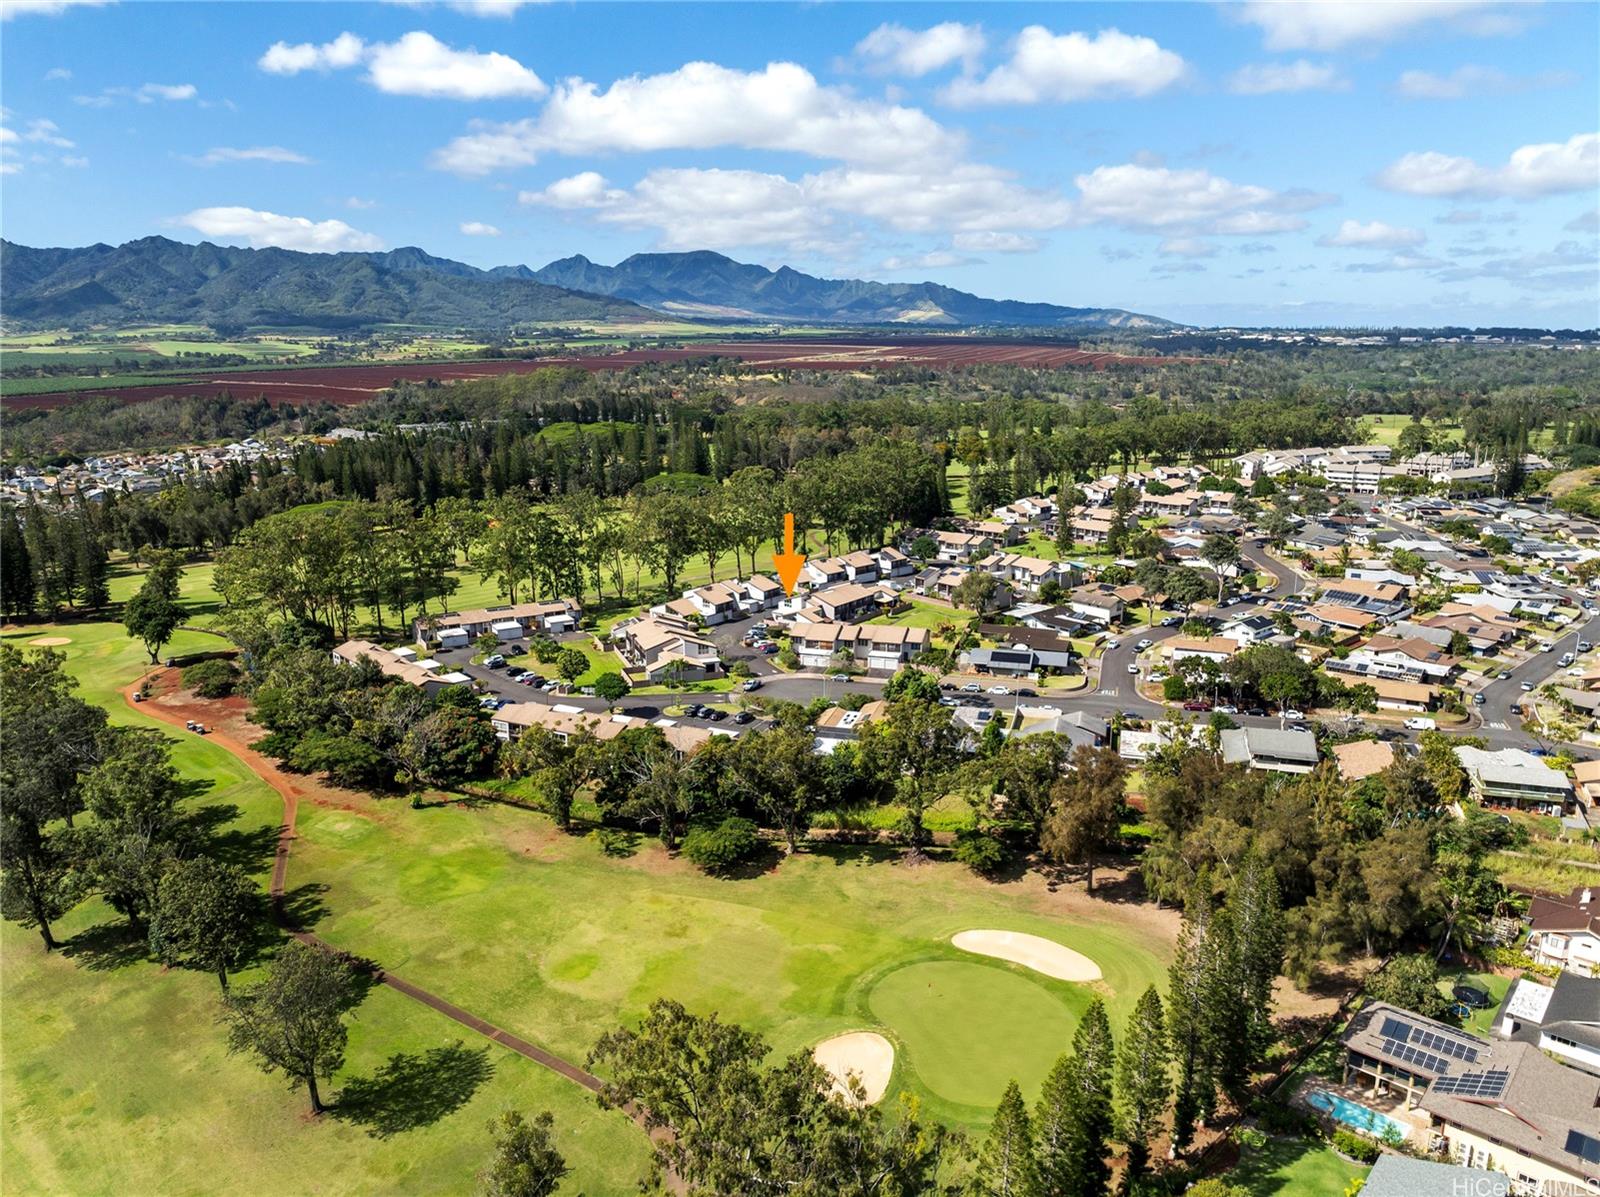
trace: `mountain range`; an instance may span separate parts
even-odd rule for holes
[[[930,282],[890,284],[852,279],[821,279],[784,266],[775,271],[709,252],[635,254],[615,266],[601,266],[578,254],[535,269],[515,265],[484,270],[409,247],[384,252],[323,254],[184,243],[153,235],[115,247],[33,248],[0,240],[0,318],[15,324],[49,327],[167,323],[197,323],[239,327],[284,326],[352,328],[391,323],[437,326],[501,327],[517,323],[640,321],[662,312],[679,318],[940,327],[991,325],[1089,329],[1169,327],[1169,321],[1118,310],[987,299]]]

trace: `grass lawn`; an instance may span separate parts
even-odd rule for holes
[[[124,937],[121,917],[93,899],[55,925],[63,950],[46,956],[36,933],[6,922],[0,932],[5,967],[0,977],[0,1078],[6,1097],[0,1119],[0,1165],[8,1191],[86,1194],[258,1194],[265,1183],[282,1193],[463,1192],[488,1156],[487,1122],[505,1108],[554,1111],[574,1191],[629,1192],[646,1167],[645,1140],[622,1115],[601,1113],[587,1093],[529,1061],[493,1046],[392,991],[376,988],[354,1014],[345,1066],[324,1089],[353,1097],[343,1111],[314,1121],[306,1118],[304,1096],[225,1050],[214,978],[183,969],[164,970]],[[122,703],[118,691],[143,668],[143,653],[116,624],[36,626],[3,634],[15,646],[44,635],[70,637],[63,651],[85,697],[106,707],[118,724],[156,727],[174,739],[174,763],[200,790],[193,802],[215,812],[218,849],[267,882],[281,813],[280,799],[229,753],[204,738],[177,733]],[[215,646],[216,638],[181,632],[171,648],[180,653]],[[291,870],[291,887],[314,883],[303,870]]]
[[[1096,959],[1105,971],[1104,994],[1119,1025],[1144,987],[1163,980],[1166,946],[1130,938],[1113,905],[1070,922],[1059,917],[1044,884],[996,886],[949,862],[905,869],[892,848],[844,847],[807,851],[754,878],[710,879],[648,840],[628,859],[606,857],[594,837],[560,834],[544,817],[509,808],[445,806],[415,812],[398,803],[356,800],[343,809],[303,808],[293,876],[327,884],[319,933],[343,947],[378,959],[413,981],[571,1058],[582,1058],[606,1027],[637,1019],[652,999],[663,995],[761,1031],[784,1054],[850,1028],[879,1027],[906,1053],[898,1084],[921,1094],[934,1114],[974,1130],[986,1123],[1006,1075],[964,1088],[930,1082],[975,1067],[961,1042],[929,1037],[925,1022],[893,1026],[885,1016],[881,986],[898,967],[928,961],[974,962],[947,942],[959,929],[1012,928],[1054,938]],[[1013,965],[974,965],[1010,975],[1050,999],[1014,1009],[984,986],[1009,1037],[1048,1064],[1063,1049],[1090,990],[1057,985]],[[929,989],[926,1019],[949,1019]],[[1037,1078],[1014,1061],[1007,1071]]]
[[[933,630],[948,625],[964,626],[971,620],[971,612],[959,610],[914,600],[908,600],[906,609],[890,614],[879,615],[865,622],[872,624],[927,628]]]
[[[1487,1038],[1492,1037],[1494,1018],[1498,1007],[1515,979],[1490,973],[1481,973],[1462,969],[1443,975],[1439,986],[1440,992],[1453,1001],[1452,990],[1455,985],[1464,983],[1489,993],[1490,1003],[1487,1008],[1473,1011],[1463,1024],[1464,1029],[1473,1034]]]
[[[1223,1178],[1229,1183],[1242,1186],[1254,1197],[1342,1197],[1352,1179],[1366,1176],[1371,1168],[1347,1163],[1325,1145],[1311,1140],[1274,1138],[1258,1150],[1244,1148],[1240,1164]]]

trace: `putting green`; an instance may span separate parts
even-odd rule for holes
[[[1048,986],[999,965],[957,961],[925,961],[888,972],[873,988],[867,1000],[874,1018],[891,1028],[904,1048],[902,1061],[935,1095],[959,1106],[994,1108],[1009,1081],[1015,1078],[1031,1100],[1058,1055],[1068,1048],[1080,1011],[1087,1006],[1088,996],[1061,992],[1066,986]]]

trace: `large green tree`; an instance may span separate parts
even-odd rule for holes
[[[225,995],[229,990],[228,972],[244,963],[255,940],[262,913],[260,888],[242,869],[201,856],[179,862],[160,879],[151,937],[164,959],[188,963],[214,973]]]

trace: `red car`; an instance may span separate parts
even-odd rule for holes
[[[1213,705],[1210,701],[1202,700],[1193,700],[1182,703],[1182,709],[1188,711],[1206,712],[1211,711]]]

